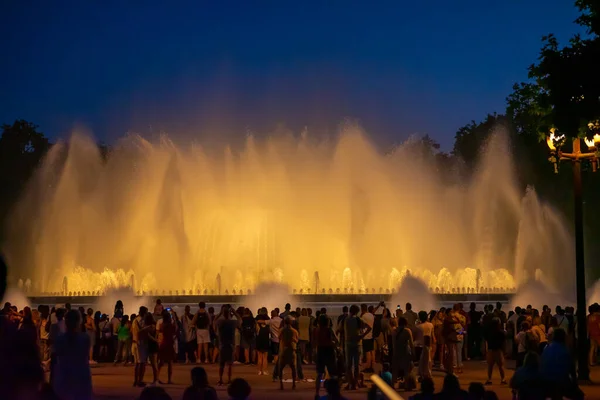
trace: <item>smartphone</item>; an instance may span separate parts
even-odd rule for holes
[[[171,310],[171,308],[165,308],[167,309],[165,310],[170,312]]]

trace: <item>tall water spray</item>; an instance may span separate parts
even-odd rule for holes
[[[545,277],[556,283],[557,265],[546,262],[553,259],[555,249],[549,246],[543,259],[528,249],[546,235],[555,235],[554,231],[527,227],[530,212],[546,216],[534,222],[542,226],[547,223],[567,234],[556,213],[538,202],[527,201],[527,212],[522,205],[523,194],[517,186],[505,135],[493,135],[473,177],[451,185],[442,180],[433,160],[412,150],[414,146],[404,145],[385,155],[377,150],[358,127],[345,127],[336,140],[318,140],[304,134],[299,137],[279,136],[260,141],[249,137],[239,152],[227,148],[222,152],[205,151],[200,147],[180,148],[165,138],[154,144],[134,135],[121,139],[104,161],[91,137],[75,133],[68,142],[53,146],[13,213],[8,226],[10,240],[3,249],[8,259],[13,281],[30,278],[39,292],[51,292],[74,291],[104,291],[108,288],[134,286],[135,291],[159,290],[200,293],[221,291],[246,291],[268,281],[285,283],[302,292],[330,289],[357,293],[374,288],[393,289],[407,271],[424,281],[431,290],[477,290],[481,287],[510,291],[530,268],[540,269]]]

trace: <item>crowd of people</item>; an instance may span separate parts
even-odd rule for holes
[[[414,311],[410,303],[392,310],[384,304],[343,307],[339,315],[330,315],[327,309],[295,308],[286,303],[284,310],[260,308],[255,316],[249,308],[222,305],[218,311],[201,301],[194,313],[188,304],[181,316],[157,300],[152,312],[141,306],[136,314],[126,315],[122,301],[117,302],[110,316],[89,308],[72,308],[70,304],[52,307],[42,305],[33,310],[27,307],[20,311],[8,302],[1,311],[3,336],[12,331],[23,343],[35,343],[40,367],[48,373],[48,390],[63,400],[91,398],[92,386],[90,367],[98,362],[133,364],[133,386],[146,387],[147,367],[151,369],[151,386],[172,384],[173,363],[218,363],[218,385],[231,384],[233,364],[255,365],[257,374],[269,376],[284,390],[283,372],[289,367],[292,387],[299,381],[308,381],[302,367],[310,364],[316,364],[315,394],[319,395],[323,378],[328,377],[328,393],[344,382],[346,391],[364,387],[371,374],[377,372],[388,385],[398,390],[415,391],[421,381],[421,391],[414,399],[433,398],[432,370],[439,370],[447,373],[442,394],[457,389],[457,396],[473,396],[460,390],[456,377],[462,373],[464,360],[481,359],[487,362],[487,385],[492,384],[494,368],[498,369],[501,385],[508,385],[505,372],[505,358],[515,359],[517,368],[509,384],[519,399],[541,399],[549,396],[582,397],[575,378],[575,363],[571,355],[577,344],[574,309],[557,307],[554,314],[546,305],[540,312],[530,306],[505,313],[501,304],[487,305],[480,311],[473,302],[466,312],[461,303],[434,311]],[[600,341],[600,304],[590,306],[588,321],[590,348],[590,365],[595,365]],[[205,370],[193,369],[192,381],[208,382]],[[161,379],[164,365],[167,369],[166,380]],[[475,384],[472,391],[486,393]],[[145,393],[158,391],[148,388]]]

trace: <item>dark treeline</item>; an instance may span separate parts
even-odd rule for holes
[[[541,198],[564,214],[567,221],[573,221],[572,178],[570,164],[562,163],[558,174],[554,173],[545,139],[550,129],[554,128],[568,137],[589,137],[598,132],[587,127],[588,122],[600,120],[600,76],[597,72],[595,61],[600,59],[600,3],[592,0],[576,0],[575,4],[581,12],[576,22],[586,30],[585,36],[575,35],[566,46],[561,47],[552,34],[542,38],[543,43],[537,63],[530,66],[527,81],[514,85],[512,93],[508,96],[504,113],[481,116],[479,122],[473,121],[457,130],[453,150],[449,153],[441,152],[438,144],[428,136],[424,136],[417,143],[426,156],[433,157],[440,173],[459,170],[462,177],[467,178],[475,171],[477,160],[489,137],[497,127],[503,127],[510,137],[518,181],[523,191],[528,186],[533,186]],[[52,144],[36,125],[23,119],[10,124],[3,125],[0,140],[0,223],[2,227],[12,205],[17,200],[26,183]],[[589,277],[596,279],[600,274],[600,230],[593,228],[600,226],[600,181],[598,174],[593,174],[590,166],[584,164],[584,205],[586,256]],[[99,144],[101,152],[107,156],[109,149],[105,145]],[[0,242],[4,239],[5,232],[1,231]],[[447,177],[452,180],[456,174]]]

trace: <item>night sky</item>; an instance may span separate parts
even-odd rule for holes
[[[579,29],[573,22],[578,13],[569,0],[345,1],[59,1],[2,0],[0,6],[0,124],[22,118],[35,122],[50,138],[66,137],[76,123],[86,125],[100,139],[109,142],[131,130],[150,136],[162,130],[184,139],[207,134],[225,139],[250,131],[269,132],[282,125],[298,131],[303,125],[318,131],[333,130],[346,118],[356,120],[380,142],[399,141],[413,133],[430,134],[450,150],[457,128],[473,120],[482,120],[488,112],[503,112],[512,84],[526,79],[526,69],[537,57],[543,35],[554,32],[563,43]]]

